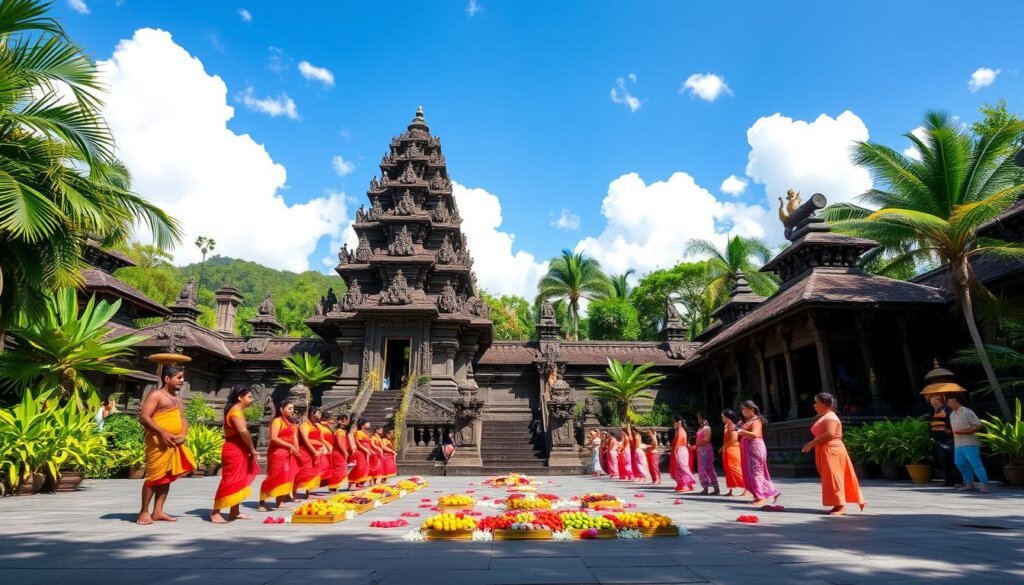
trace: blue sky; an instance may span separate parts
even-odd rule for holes
[[[803,2],[775,3],[447,1],[310,3],[75,0],[55,3],[54,14],[98,60],[111,59],[119,42],[133,38],[140,29],[165,30],[183,54],[170,55],[167,39],[140,41],[133,52],[143,61],[153,54],[151,69],[121,65],[108,115],[116,132],[125,127],[126,158],[157,201],[167,201],[187,226],[197,225],[225,242],[222,252],[294,269],[325,269],[366,189],[391,136],[401,131],[421,103],[434,133],[441,135],[451,176],[466,189],[459,205],[477,227],[467,230],[482,282],[489,288],[524,293],[545,261],[564,248],[584,247],[615,271],[634,266],[642,272],[677,261],[686,236],[720,238],[731,232],[779,238],[772,202],[786,185],[847,200],[870,181],[835,156],[814,156],[864,136],[903,149],[909,144],[899,136],[915,127],[926,109],[940,107],[973,122],[981,104],[1003,98],[1021,110],[1024,9],[1019,2]],[[201,104],[189,84],[205,81],[197,69],[173,78],[185,54],[200,61],[204,76],[223,80],[227,132],[252,138],[245,151],[263,146],[266,173],[255,172],[242,154],[181,184],[185,191],[222,172],[213,194],[265,175],[267,188],[253,184],[246,189],[284,202],[245,219],[250,235],[231,235],[224,212],[203,211],[213,195],[173,203],[171,171],[144,178],[175,136],[138,130],[167,113],[168,125],[204,136],[199,124],[224,125],[216,115],[205,118],[199,110],[219,111],[213,89]],[[292,242],[267,220],[319,197],[316,209],[284,224],[316,236],[315,241]],[[166,98],[159,110],[128,112],[156,84],[147,75],[173,77],[162,93],[182,91],[182,99]],[[269,240],[283,238],[277,251],[247,251],[246,238]],[[705,74],[705,98],[681,89],[688,78]],[[723,193],[721,182],[732,174],[749,185],[738,195]],[[286,105],[292,100],[295,115],[266,113],[272,105]],[[338,156],[354,167],[342,177],[331,161]],[[320,78],[303,76],[302,61],[318,69]],[[283,167],[288,180],[274,179],[272,162]],[[177,259],[187,261],[195,253],[183,248]],[[514,265],[522,278],[501,276]],[[290,250],[301,257],[288,260],[279,254]],[[713,95],[718,80],[729,87]],[[979,87],[968,87],[978,69]],[[747,134],[756,127],[758,145]],[[333,223],[326,214],[344,213]]]

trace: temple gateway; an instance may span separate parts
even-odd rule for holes
[[[926,406],[918,396],[924,373],[968,344],[942,268],[908,282],[867,274],[856,267],[856,260],[875,243],[834,233],[814,214],[827,203],[821,194],[793,207],[783,226],[790,245],[761,269],[778,275],[782,285],[770,299],[754,294],[741,275],[711,327],[691,342],[674,306],[667,304],[660,342],[568,341],[561,339],[553,308],[545,303],[538,317],[536,340],[494,341],[487,304],[481,299],[439,137],[431,134],[421,108],[401,135],[393,137],[354,223],[358,246],[339,250],[339,293],[329,289],[307,323],[318,338],[281,337],[272,296],[263,298],[249,338],[235,334],[236,310],[243,297],[229,285],[216,291],[216,328],[199,326],[195,281],[187,282],[173,305],[165,308],[113,276],[114,269],[132,263],[126,257],[93,247],[83,293],[124,301],[114,324],[120,332],[131,330],[137,317],[164,317],[164,322],[138,330],[149,338],[137,346],[140,371],[147,354],[170,350],[189,354],[188,391],[222,405],[233,384],[249,385],[267,406],[261,441],[274,403],[290,391],[274,380],[283,373],[281,359],[301,351],[317,354],[339,369],[336,381],[313,399],[327,410],[358,414],[374,423],[394,426],[399,434],[399,463],[405,470],[429,472],[438,464],[440,443],[450,432],[459,446],[447,473],[479,474],[505,470],[563,473],[583,470],[582,431],[598,426],[599,403],[587,395],[585,376],[602,376],[608,359],[651,364],[667,378],[652,391],[658,402],[715,413],[749,397],[761,404],[770,419],[768,441],[775,449],[797,449],[805,442],[813,394],[823,391],[837,392],[850,417],[872,417],[922,411]],[[976,265],[981,281],[1019,306],[1023,268],[1018,265]],[[1024,232],[1024,205],[1019,204],[984,229],[1009,239]],[[143,375],[99,381],[106,392],[122,391],[138,397],[155,378]],[[661,441],[669,441],[669,429],[661,429]],[[981,378],[971,371],[962,382]]]

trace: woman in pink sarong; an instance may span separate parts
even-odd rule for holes
[[[609,477],[616,477],[617,471],[611,463],[610,455],[614,440],[613,441],[611,434],[606,431],[601,431],[600,436],[601,443],[600,448],[600,458],[601,466],[605,474]]]
[[[689,449],[687,443],[687,435],[683,418],[677,415],[674,420],[674,432],[670,462],[670,474],[676,482],[675,492],[687,492],[695,489],[696,483],[691,471],[689,460]]]
[[[736,425],[735,429],[740,437],[741,453],[741,464],[745,488],[752,494],[755,499],[752,504],[758,508],[766,504],[770,498],[773,502],[781,496],[781,492],[775,487],[771,479],[767,465],[767,451],[763,438],[765,420],[758,407],[753,401],[749,400],[741,403],[741,409],[744,420],[740,425]]]
[[[651,478],[651,483],[655,485],[660,485],[661,481],[660,464],[660,451],[658,445],[658,438],[654,428],[648,430],[648,437],[650,441],[650,445],[646,452],[649,473]]]
[[[645,483],[649,475],[646,456],[646,450],[647,446],[643,443],[641,435],[638,429],[633,428],[631,432],[632,444],[632,455],[634,483]]]
[[[620,468],[619,480],[632,481],[633,477],[632,461],[631,438],[626,428],[621,429],[621,440],[619,448],[619,470]]]
[[[621,473],[621,467],[619,457],[619,441],[614,432],[610,431],[608,433],[610,443],[607,455],[610,470],[609,475],[610,478],[619,478]]]
[[[714,466],[714,449],[711,443],[711,429],[704,415],[700,412],[697,416],[699,429],[696,434],[695,438],[697,450],[697,464],[700,483],[703,488],[702,495],[709,495],[709,489],[713,487],[713,494],[718,495],[720,492],[717,475]]]

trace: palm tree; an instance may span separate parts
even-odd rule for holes
[[[609,278],[612,288],[612,292],[611,296],[614,298],[627,299],[631,291],[631,288],[628,283],[628,277],[635,273],[635,269],[630,269],[621,274],[610,276]]]
[[[601,269],[599,262],[591,257],[565,249],[560,257],[551,260],[547,274],[539,282],[538,301],[563,300],[567,302],[573,339],[579,339],[579,305],[581,299],[591,300],[612,296],[612,286],[607,276]]]
[[[37,392],[59,389],[61,398],[78,400],[80,404],[99,404],[96,389],[86,375],[91,372],[113,375],[129,374],[132,370],[117,365],[114,361],[129,355],[131,347],[147,338],[133,333],[110,338],[111,328],[109,323],[120,307],[120,300],[110,303],[92,297],[80,314],[75,290],[69,288],[60,290],[47,300],[43,318],[31,321],[27,326],[13,327],[10,332],[15,341],[15,346],[0,354],[0,386],[20,391],[33,390]]]
[[[278,382],[289,384],[301,384],[311,391],[318,386],[334,380],[334,374],[338,371],[337,367],[326,366],[320,356],[307,353],[301,353],[282,359],[282,365],[290,373],[279,376]]]
[[[772,257],[772,251],[764,241],[759,238],[737,236],[727,238],[725,249],[720,249],[708,240],[694,239],[689,241],[684,250],[684,256],[708,256],[706,277],[708,282],[706,293],[714,306],[718,306],[726,300],[738,272],[742,271],[754,292],[767,297],[774,293],[778,287],[773,276],[759,271],[760,267]]]
[[[1024,246],[977,236],[977,227],[1001,214],[1024,193],[1024,184],[1016,183],[1013,144],[1024,130],[1024,122],[1008,121],[976,138],[962,130],[954,118],[942,112],[931,111],[925,114],[923,137],[905,134],[921,155],[918,161],[880,144],[861,142],[856,145],[855,162],[868,168],[881,188],[872,189],[859,197],[864,206],[851,203],[831,205],[824,215],[838,231],[876,240],[879,244],[867,261],[881,260],[880,272],[915,270],[923,266],[948,265],[949,285],[961,310],[979,361],[1004,417],[1010,417],[1010,410],[983,343],[975,317],[974,293],[987,294],[974,275],[971,260],[992,257],[1018,262],[1024,259]]]
[[[624,364],[614,359],[609,358],[606,370],[608,381],[586,376],[585,381],[592,385],[586,388],[591,391],[596,398],[609,401],[614,405],[622,421],[626,423],[627,427],[631,427],[631,421],[634,414],[633,403],[639,400],[653,401],[654,397],[646,389],[664,380],[667,376],[645,372],[655,364],[645,363],[635,367],[632,362]]]
[[[37,0],[6,0],[0,4],[0,333],[21,316],[39,316],[50,291],[79,284],[83,248],[87,239],[95,239],[108,246],[126,242],[137,223],[147,224],[159,248],[169,248],[181,238],[178,223],[131,190],[129,172],[113,155],[113,139],[99,112],[101,83],[94,61],[73,42],[55,20],[44,15],[50,3]]]
[[[199,235],[195,241],[195,246],[201,250],[202,257],[199,280],[197,286],[197,291],[201,289],[206,255],[215,249],[216,243],[214,239]]]

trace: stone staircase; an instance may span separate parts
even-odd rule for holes
[[[391,423],[394,413],[401,404],[402,396],[402,392],[398,389],[392,390],[377,390],[372,393],[360,417],[369,421],[374,428],[379,425],[387,426]]]
[[[547,458],[543,433],[539,432],[540,423],[527,414],[530,418],[523,417],[515,419],[501,418],[485,418],[482,425],[481,452],[483,462],[482,473],[493,474],[512,471],[522,471],[526,473],[536,473],[540,470],[546,468]]]

